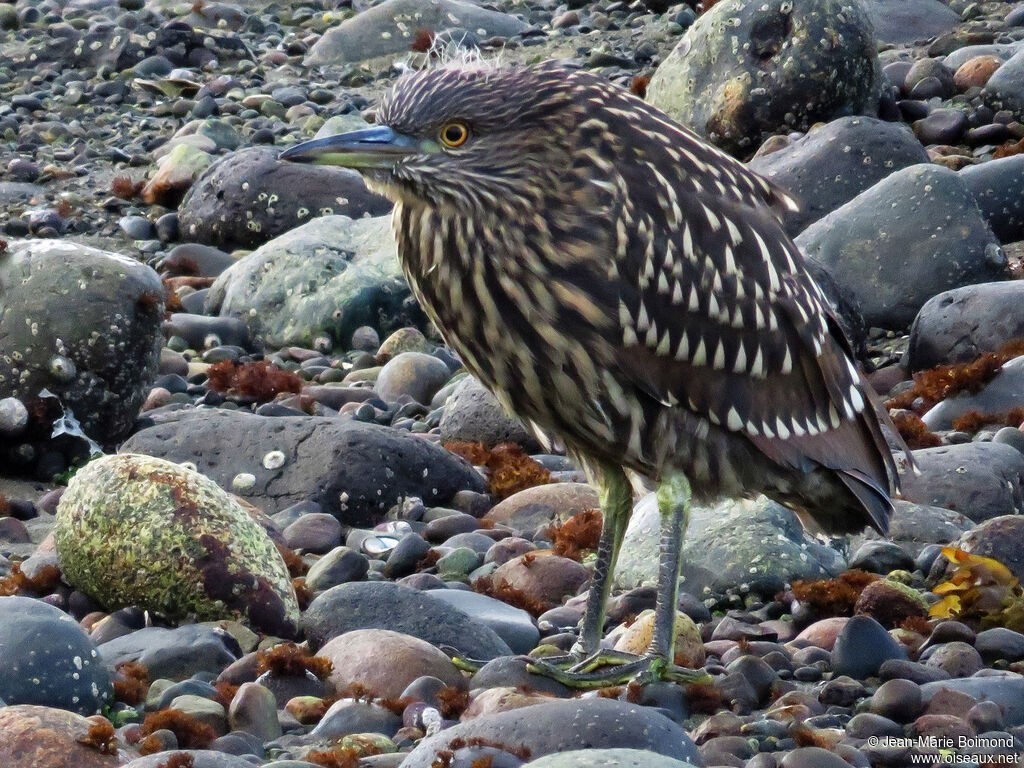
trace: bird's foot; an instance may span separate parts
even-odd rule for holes
[[[454,666],[458,669],[462,671],[474,674],[487,664],[487,660],[472,659],[463,655],[455,648],[451,646],[443,645],[439,647],[444,654],[448,656]]]
[[[613,651],[601,651],[567,669],[543,659],[533,659],[528,667],[530,671],[551,678],[571,688],[589,690],[632,683],[646,684],[659,681],[687,684],[696,683],[705,684],[711,682],[711,678],[705,671],[690,669],[670,663],[665,658],[653,654],[641,656]]]

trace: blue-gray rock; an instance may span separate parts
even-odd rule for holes
[[[705,589],[718,593],[745,585],[755,592],[772,595],[794,579],[820,579],[833,577],[845,569],[846,564],[839,552],[822,544],[805,533],[795,513],[763,496],[754,501],[725,501],[713,507],[695,507],[691,512],[691,519],[683,549],[682,587],[691,594],[700,596]],[[656,583],[659,516],[653,494],[649,494],[637,504],[625,536],[616,574],[616,581],[622,588]]]
[[[471,658],[488,659],[510,654],[512,649],[491,629],[446,602],[433,598],[429,592],[423,592],[389,582],[363,582],[343,584],[330,589],[315,598],[302,617],[308,643],[317,650],[332,638],[350,631],[362,629],[385,629],[413,636],[437,646],[451,646]]]
[[[918,313],[911,328],[907,358],[909,371],[914,372],[945,364],[967,362],[984,353],[994,352],[1006,343],[1024,336],[1024,281],[1006,281],[966,286],[941,293],[927,301]],[[1020,170],[1024,176],[1024,165]]]
[[[185,625],[175,628],[147,627],[116,638],[100,645],[98,649],[103,660],[108,666],[115,667],[122,662],[133,661],[140,663],[148,670],[151,679],[164,678],[175,680],[184,680],[199,672],[218,674],[239,657],[237,643],[225,632],[201,625]]]
[[[540,639],[540,634],[531,616],[525,611],[485,595],[470,591],[449,589],[430,590],[431,597],[445,601],[466,614],[472,619],[489,627],[508,644],[514,653],[527,654],[536,647]]]
[[[436,34],[447,33],[456,41],[468,35],[475,39],[514,36],[524,31],[528,25],[514,16],[482,8],[473,3],[456,0],[433,0],[429,4],[418,0],[387,0],[380,4],[366,9],[329,30],[312,46],[305,60],[307,67],[352,62],[396,54],[407,54],[418,29],[427,29]]]
[[[942,401],[927,411],[922,418],[925,424],[932,430],[940,430],[951,429],[953,421],[970,410],[993,415],[1006,414],[1014,408],[1019,407],[1024,400],[1024,355],[1005,363],[997,374],[976,393],[965,392]]]
[[[1000,659],[1004,659],[1011,662],[1019,661],[1024,658],[1024,634],[1005,627],[994,627],[980,632],[976,635],[974,646],[983,657],[990,662]]]
[[[485,742],[527,748],[534,758],[577,749],[607,749],[620,748],[643,749],[698,766],[703,764],[696,747],[681,727],[654,709],[602,698],[590,698],[540,704],[492,715],[482,716],[445,730],[421,742],[401,764],[401,768],[430,768],[440,752],[456,739],[481,739]]]
[[[976,677],[930,682],[921,686],[922,696],[926,705],[936,693],[944,689],[966,694],[980,701],[992,701],[999,705],[1002,712],[1005,727],[1014,727],[1024,725],[1024,677],[1010,672],[995,672]]]
[[[467,375],[455,384],[444,404],[444,413],[439,424],[442,443],[457,441],[479,442],[488,447],[507,442],[517,443],[529,452],[537,451],[540,446],[535,436],[517,419],[509,414],[497,400],[475,377]]]
[[[802,251],[827,266],[839,283],[850,291],[869,325],[895,329],[905,329],[928,299],[946,289],[1006,278],[1008,261],[963,180],[953,171],[931,164],[920,164],[899,170],[809,227],[795,241]]]
[[[158,368],[162,340],[160,329],[164,311],[163,287],[155,270],[126,256],[62,240],[12,241],[0,259],[0,365],[0,398],[14,397],[28,402],[45,389],[55,394],[77,419],[85,433],[99,443],[112,443],[124,437],[134,422]]]
[[[355,733],[379,733],[391,737],[402,725],[402,718],[383,707],[375,704],[347,699],[343,699],[333,703],[309,735],[316,739],[335,739]]]
[[[346,525],[376,524],[399,499],[414,496],[431,505],[444,504],[459,490],[484,491],[484,481],[469,464],[438,446],[407,433],[367,423],[323,417],[271,417],[218,409],[170,413],[165,421],[136,433],[120,449],[125,452],[141,453],[179,462],[193,461],[200,471],[228,490],[239,473],[253,474],[256,484],[241,493],[269,513],[286,508],[295,502],[313,500]],[[285,464],[268,470],[263,458],[273,451],[285,452]]]
[[[1024,155],[1015,155],[964,167],[958,172],[968,188],[974,195],[980,209],[997,238],[1003,243],[1015,242],[1024,239]]]
[[[137,758],[124,765],[124,768],[161,768],[172,755],[179,754],[192,756],[191,768],[253,768],[254,763],[244,757],[213,750],[188,750],[174,750],[170,752],[160,752]]]
[[[982,99],[992,108],[996,110],[1008,110],[1014,113],[1019,120],[1024,116],[1024,51],[1018,51],[1001,66],[988,80],[981,94]]]
[[[216,277],[236,261],[228,253],[216,248],[196,243],[184,243],[173,248],[163,257],[159,259],[159,266],[160,270],[173,275],[187,275],[209,277]]]
[[[947,32],[960,22],[960,15],[940,0],[861,0],[873,27],[876,38],[883,43],[905,44],[929,40]]]
[[[959,48],[946,56],[943,60],[945,66],[955,72],[960,66],[969,60],[978,56],[988,55],[997,56],[1005,62],[1024,49],[1024,40],[1014,42],[971,45]]]
[[[801,203],[799,212],[785,215],[786,232],[793,236],[897,170],[911,165],[928,162],[928,156],[921,144],[905,125],[862,116],[848,116],[813,127],[806,135],[779,149],[763,155],[756,155],[748,162],[749,167],[791,193]]]
[[[335,215],[316,218],[277,237],[235,263],[219,276],[207,296],[206,313],[236,318],[246,323],[253,335],[274,347],[294,345],[313,349],[318,339],[326,337],[341,349],[358,327],[370,324],[385,332],[425,322],[421,311],[409,302],[410,292],[399,265],[389,217],[355,219]]]
[[[869,616],[859,615],[851,618],[844,626],[836,640],[831,656],[832,668],[836,676],[843,675],[859,680],[876,675],[884,662],[893,659],[906,659],[907,653],[889,634],[881,624]]]
[[[529,768],[694,768],[693,763],[673,759],[651,751],[625,748],[621,749],[587,749],[556,753],[531,761],[525,765]]]
[[[253,348],[253,342],[246,324],[234,317],[211,317],[199,314],[183,313],[174,313],[163,325],[164,332],[168,337],[177,336],[185,340],[192,349],[200,351],[212,347],[228,345],[249,349]]]
[[[92,715],[113,700],[110,673],[101,661],[96,648],[71,616],[45,602],[25,597],[0,597],[0,667],[4,670],[0,678],[0,698],[11,705],[28,704],[66,709],[82,715]]]
[[[432,355],[420,352],[404,352],[395,356],[382,367],[375,382],[374,389],[385,402],[393,402],[404,396],[422,404],[429,404],[434,395],[451,378],[451,371],[443,361]]]
[[[316,217],[334,214],[357,218],[367,215],[378,216],[389,212],[391,205],[386,199],[369,191],[357,171],[335,167],[286,163],[277,160],[278,151],[272,148],[247,147],[218,158],[192,185],[179,207],[179,225],[183,234],[191,241],[217,246],[240,247],[256,247]]]
[[[311,566],[306,576],[306,584],[312,591],[321,591],[344,583],[363,580],[367,575],[369,568],[369,562],[363,554],[342,545],[333,549],[318,560]]]
[[[987,442],[970,443],[915,450],[913,455],[920,474],[910,472],[902,474],[902,494],[905,499],[919,503],[944,507],[961,513],[977,523],[1002,515],[1020,514],[1024,507],[1024,455],[1009,445]]]
[[[963,535],[955,545],[975,555],[996,559],[1008,568],[1019,579],[1024,579],[1024,517],[1016,514],[996,517],[985,521]]]
[[[947,545],[955,541],[965,532],[973,526],[973,522],[963,514],[945,508],[915,503],[900,499],[894,501],[894,510],[890,519],[888,537],[890,541],[906,553],[915,557],[926,547],[931,544]]]
[[[858,569],[878,574],[885,575],[895,570],[911,570],[913,566],[913,559],[900,546],[888,541],[871,540],[858,547],[849,560],[849,568]]]
[[[807,129],[814,123],[852,114],[876,115],[881,89],[881,73],[872,26],[860,3],[840,0],[771,0],[765,3],[748,3],[741,0],[723,0],[701,15],[655,72],[646,93],[649,102],[719,146],[738,154],[749,153],[771,134]],[[842,45],[827,41],[842,39]]]

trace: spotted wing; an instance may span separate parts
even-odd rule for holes
[[[681,133],[673,154],[666,149],[664,159],[631,164],[623,177],[617,248],[620,366],[638,388],[667,405],[687,408],[732,432],[743,434],[776,462],[806,471],[818,464],[840,471],[855,494],[867,494],[867,507],[877,527],[884,527],[892,484],[891,457],[844,335],[805,267],[800,252],[781,229],[773,207],[787,198],[730,158],[721,157],[689,135]]]

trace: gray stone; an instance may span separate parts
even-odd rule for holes
[[[966,694],[980,701],[992,701],[999,705],[1002,711],[1005,727],[1012,727],[1024,725],[1024,677],[1010,672],[987,674],[983,676],[931,682],[921,686],[923,699],[926,704],[938,693],[943,690],[948,690]]]
[[[313,45],[305,59],[307,67],[358,61],[396,54],[407,54],[418,30],[427,29],[435,33],[449,32],[455,41],[466,35],[479,40],[497,36],[506,37],[517,35],[528,27],[526,23],[512,16],[482,8],[475,4],[458,0],[387,0],[380,4],[369,8],[329,30]]]
[[[861,0],[874,29],[876,38],[883,43],[906,44],[929,40],[947,32],[960,22],[960,15],[940,0]]]
[[[161,342],[160,328],[164,312],[163,287],[155,271],[128,257],[62,240],[12,241],[0,258],[0,347],[0,398],[11,396],[24,400],[37,397],[43,388],[55,394],[76,417],[85,433],[100,443],[112,443],[126,435],[139,412],[158,367]]]
[[[754,501],[725,501],[713,507],[696,507],[691,510],[691,520],[683,549],[682,586],[689,593],[699,597],[705,589],[717,593],[744,585],[756,592],[771,595],[793,580],[830,578],[844,570],[846,565],[841,555],[805,533],[795,513],[763,496]],[[625,536],[616,575],[616,582],[625,589],[656,582],[657,577],[659,526],[660,518],[654,496],[650,493],[637,504]]]
[[[891,541],[912,557],[916,557],[922,549],[930,544],[946,545],[956,540],[966,531],[972,527],[973,522],[962,514],[945,508],[915,503],[900,499],[894,501],[894,510],[890,519],[888,537]],[[872,537],[878,535],[872,532]]]
[[[337,739],[355,733],[379,733],[392,737],[402,724],[402,718],[383,707],[369,702],[355,701],[346,698],[333,703],[310,734],[314,739]]]
[[[1016,242],[1024,239],[1024,155],[1015,155],[964,167],[959,174],[969,189],[974,195],[979,208],[995,234],[1002,243]]]
[[[570,517],[583,511],[599,508],[599,498],[593,487],[584,483],[551,483],[532,487],[516,493],[498,503],[486,514],[485,519],[510,527],[522,532],[528,532],[557,523],[561,523]]]
[[[987,520],[966,533],[956,542],[956,546],[972,554],[995,559],[1004,565],[1019,579],[1024,580],[1024,516],[1007,514]]]
[[[902,496],[909,501],[938,506],[960,512],[975,522],[980,522],[1002,515],[1020,514],[1024,506],[1024,456],[1011,446],[997,443],[972,442],[971,443],[916,450],[913,455],[920,473],[904,472],[902,476]]]
[[[355,219],[366,215],[379,216],[388,212],[392,205],[386,199],[369,191],[359,174],[353,170],[327,166],[278,162],[276,148],[248,147],[218,158],[192,185],[179,207],[180,231],[190,240],[215,246],[256,247],[314,218],[329,215],[342,215]]]
[[[192,768],[253,768],[253,763],[244,757],[213,750],[195,750],[189,749],[160,752],[137,758],[124,765],[124,768],[160,768],[165,765],[171,755],[180,754],[192,756]]]
[[[943,60],[944,65],[955,72],[961,65],[978,56],[993,55],[1007,61],[1024,48],[1024,40],[1015,42],[972,45],[959,48],[946,56]]]
[[[39,600],[17,596],[0,597],[0,666],[4,671],[0,678],[0,699],[11,705],[28,704],[67,709],[82,715],[93,715],[112,700],[110,672],[101,662],[96,648],[72,617],[57,608]]]
[[[678,760],[647,750],[622,748],[620,749],[587,749],[556,753],[527,763],[527,768],[694,768],[694,764]]]
[[[655,709],[602,698],[590,698],[539,704],[515,710],[479,717],[452,727],[422,741],[401,764],[402,768],[430,768],[440,752],[456,739],[480,739],[513,747],[526,747],[534,758],[581,748],[604,750],[618,748],[644,749],[671,758],[699,765],[703,762],[695,746],[682,728]]]
[[[485,595],[465,590],[447,589],[430,590],[430,596],[448,603],[464,613],[474,620],[490,627],[516,654],[527,654],[536,647],[540,639],[540,634],[532,617],[525,611]]]
[[[836,676],[845,675],[858,680],[876,675],[884,662],[893,659],[906,659],[906,651],[889,634],[881,624],[869,616],[859,615],[853,617],[846,623],[836,639],[831,658],[833,671]]]
[[[905,125],[862,116],[840,118],[812,128],[806,135],[782,148],[764,155],[757,155],[750,160],[749,167],[791,193],[800,204],[800,211],[785,216],[786,231],[793,236],[897,170],[911,165],[928,162],[928,154]]]
[[[109,667],[115,667],[123,662],[134,661],[143,665],[148,671],[151,679],[164,678],[174,680],[184,680],[199,672],[218,674],[238,658],[231,648],[237,646],[235,642],[226,632],[201,625],[185,625],[173,629],[154,627],[147,627],[116,638],[100,645],[98,649],[103,660]]]
[[[253,334],[273,346],[298,346],[312,348],[319,337],[328,337],[339,348],[348,343],[355,329],[368,323],[386,332],[424,321],[421,311],[409,303],[410,291],[401,272],[388,217],[353,220],[343,216],[321,216],[270,241],[226,270],[211,287],[206,304],[207,313],[239,318],[248,325]]]
[[[862,314],[870,325],[900,330],[908,326],[926,301],[943,290],[1007,277],[1007,259],[964,183],[955,172],[928,163],[899,170],[809,227],[795,241],[804,253],[822,262],[853,295]]]
[[[228,716],[232,731],[241,731],[255,735],[263,743],[281,736],[282,730],[277,715],[277,704],[273,691],[256,683],[243,683],[231,700]]]
[[[447,382],[451,375],[451,371],[445,363],[435,356],[420,352],[405,352],[395,356],[382,367],[373,388],[385,402],[393,402],[404,396],[411,397],[414,401],[424,404],[429,404],[435,393]]]
[[[346,525],[376,524],[397,500],[415,495],[431,506],[446,503],[458,490],[484,491],[484,480],[467,463],[440,447],[399,430],[393,430],[373,424],[323,417],[270,417],[217,409],[172,413],[166,421],[136,433],[122,447],[121,451],[147,454],[177,462],[193,461],[200,471],[228,490],[237,474],[248,473],[256,477],[254,486],[240,493],[271,514],[300,501],[313,500]],[[281,467],[267,470],[262,459],[271,451],[284,451],[285,461]]]
[[[325,590],[335,586],[352,581],[360,581],[366,577],[369,567],[369,562],[365,556],[347,547],[342,546],[333,549],[318,560],[309,570],[306,576],[306,586],[315,591]]]
[[[331,639],[350,631],[362,629],[384,629],[413,636],[439,647],[452,646],[471,658],[490,659],[511,653],[509,646],[489,627],[444,601],[436,599],[430,593],[412,589],[389,582],[361,582],[336,586],[316,597],[305,612],[303,623],[308,641],[313,649],[318,649]]]
[[[28,423],[29,417],[28,410],[21,401],[13,397],[5,397],[0,400],[0,435],[8,437],[16,437],[23,432]]]
[[[1006,363],[993,379],[983,386],[981,390],[975,393],[966,392],[942,401],[926,412],[922,418],[925,424],[932,430],[942,430],[951,429],[953,421],[960,416],[970,411],[977,411],[985,414],[998,415],[1007,413],[1024,402],[1024,355]]]
[[[870,22],[859,3],[840,0],[771,0],[765,3],[748,3],[741,0],[723,0],[699,17],[654,74],[647,91],[648,101],[722,148],[737,153],[750,153],[770,134],[808,129],[813,123],[851,114],[876,115],[881,88],[881,72]],[[842,39],[842,45],[824,42]]]
[[[444,405],[444,413],[440,422],[441,442],[463,441],[480,443],[488,447],[507,442],[517,443],[530,452],[538,451],[540,446],[534,435],[517,419],[509,414],[491,393],[473,376],[467,375],[455,384]]]
[[[914,372],[945,364],[967,362],[984,353],[996,351],[1007,342],[1024,337],[1024,281],[1006,281],[965,286],[941,293],[928,300],[918,313],[911,328],[907,358],[909,371]]]
[[[1011,110],[1019,119],[1024,117],[1024,51],[1018,51],[1001,66],[988,80],[981,94],[983,100],[992,108],[996,110]]]
[[[226,345],[252,349],[254,344],[246,324],[234,317],[210,317],[205,315],[188,313],[174,313],[163,325],[164,333],[169,337],[178,337],[184,340],[190,349],[199,350]]]

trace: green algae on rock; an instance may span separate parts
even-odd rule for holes
[[[284,637],[295,636],[299,610],[284,561],[269,537],[239,502],[205,476],[168,461],[135,453],[102,457],[80,470],[69,484],[58,506],[54,537],[64,576],[70,583],[110,609],[135,605],[175,620],[191,617],[201,620],[238,618],[265,632]]]

